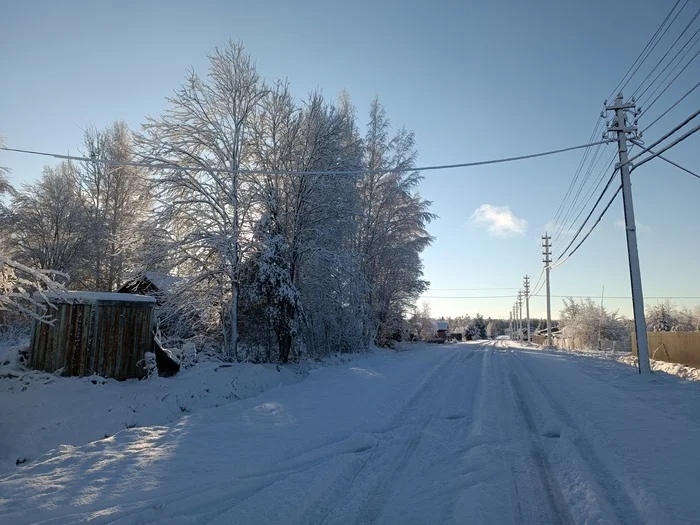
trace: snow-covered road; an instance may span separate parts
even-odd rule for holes
[[[700,523],[700,390],[698,385],[659,375],[652,384],[635,374],[633,369],[614,362],[550,352],[510,348],[502,341],[488,343],[426,346],[398,354],[362,358],[345,365],[317,369],[304,381],[266,392],[254,398],[194,413],[172,426],[131,429],[82,447],[63,447],[0,479],[0,523],[161,523],[171,525],[198,523],[235,524],[278,523],[491,523],[495,524],[596,523]]]

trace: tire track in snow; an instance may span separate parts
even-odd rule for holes
[[[628,492],[623,481],[617,477],[599,456],[589,442],[584,432],[580,429],[566,409],[557,401],[550,391],[530,369],[516,352],[511,351],[512,361],[518,362],[519,368],[539,392],[546,401],[551,410],[562,423],[577,431],[576,439],[572,441],[580,457],[588,464],[590,473],[595,477],[595,481],[601,490],[595,491],[604,496],[614,510],[619,523],[634,525],[645,522],[632,494]]]
[[[562,492],[552,472],[551,466],[543,446],[530,408],[527,402],[525,393],[514,371],[512,369],[508,371],[508,378],[518,409],[529,435],[531,458],[536,470],[541,484],[544,490],[546,501],[551,512],[551,523],[557,523],[571,525],[575,523]]]
[[[451,365],[458,355],[451,352],[439,361],[421,382],[408,401],[393,419],[388,429],[383,431],[384,437],[375,444],[352,452],[358,456],[356,460],[351,461],[349,469],[345,469],[336,476],[318,498],[306,506],[307,510],[302,518],[297,522],[302,523],[316,523],[313,516],[309,515],[309,511],[316,515],[319,500],[329,493],[334,493],[340,490],[337,486],[352,485],[353,481],[371,460],[373,454],[385,439],[387,434],[402,426],[402,422],[413,409],[428,388],[432,386],[434,377]],[[225,515],[245,503],[253,497],[258,496],[261,492],[272,488],[294,475],[301,474],[324,462],[320,461],[310,465],[306,465],[298,469],[292,469],[285,475],[272,480],[263,486],[247,491],[243,494],[239,493],[235,503],[228,504],[211,513],[211,518],[202,523],[209,523],[217,518]],[[229,500],[231,496],[221,497],[216,500]]]
[[[397,480],[403,474],[420,445],[426,430],[435,419],[434,411],[418,411],[418,406],[424,404],[428,406],[435,405],[434,400],[437,393],[444,393],[445,383],[441,375],[447,370],[458,370],[457,363],[463,363],[473,358],[471,352],[455,349],[428,374],[403,408],[397,415],[384,437],[352,472],[342,476],[315,500],[304,515],[297,522],[301,524],[314,523],[348,522],[365,524],[374,523],[379,517],[386,502],[391,495]],[[352,499],[352,487],[362,487],[364,496],[358,502],[356,497]],[[383,458],[388,458],[388,463],[377,475],[372,471],[371,467],[381,464]],[[359,511],[353,511],[354,518],[348,519],[345,508],[359,505]],[[409,438],[404,442],[407,427],[410,429]],[[419,416],[425,413],[429,414],[428,418]]]

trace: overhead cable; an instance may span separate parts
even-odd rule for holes
[[[96,163],[117,166],[132,166],[153,169],[176,170],[191,172],[227,173],[234,174],[287,175],[347,175],[376,174],[441,170],[470,167],[517,161],[557,154],[607,143],[614,140],[608,139],[591,143],[537,153],[497,159],[451,164],[406,168],[394,168],[367,170],[319,170],[309,171],[287,170],[230,169],[222,168],[208,168],[184,166],[161,159],[156,159],[156,162],[118,161],[111,160],[67,155],[5,147],[0,147],[0,150],[19,153],[52,157],[57,159]]]

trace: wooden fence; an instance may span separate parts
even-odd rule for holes
[[[54,319],[53,325],[35,322],[29,361],[30,368],[51,372],[62,370],[62,376],[81,376],[94,374],[118,379],[137,378],[145,375],[145,369],[140,363],[144,358],[145,352],[152,351],[153,343],[151,322],[155,298],[126,294],[97,294],[70,292],[49,298],[56,308],[47,310]]]
[[[695,367],[700,367],[700,332],[648,332],[647,337],[649,348],[649,354],[651,359],[668,362],[683,364]],[[636,356],[637,351],[636,339],[633,332],[632,337],[632,350]]]

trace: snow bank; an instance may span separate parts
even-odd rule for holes
[[[669,363],[664,361],[650,360],[651,368],[654,371],[658,371],[677,376],[683,379],[695,381],[700,381],[700,369],[676,363]],[[618,357],[617,360],[623,363],[627,364],[636,368],[638,365],[638,360],[636,356],[627,354],[623,356]]]
[[[271,364],[227,363],[214,361],[202,362],[170,378],[118,381],[97,376],[85,377],[63,377],[53,374],[29,370],[24,367],[28,345],[26,341],[19,345],[0,347],[0,420],[2,424],[0,435],[0,472],[32,460],[51,449],[63,445],[77,446],[108,437],[128,428],[168,424],[202,408],[215,407],[257,395],[264,391],[300,381],[314,369],[326,365],[347,362],[351,356],[335,356],[324,362],[307,362],[282,366]]]
[[[590,357],[601,360],[610,360],[622,363],[636,368],[638,362],[637,357],[631,354],[612,351],[590,350],[571,350],[555,348],[548,351],[558,352],[571,355]],[[685,380],[700,381],[700,369],[676,363],[669,363],[664,361],[650,360],[652,370],[662,372],[673,375]]]

